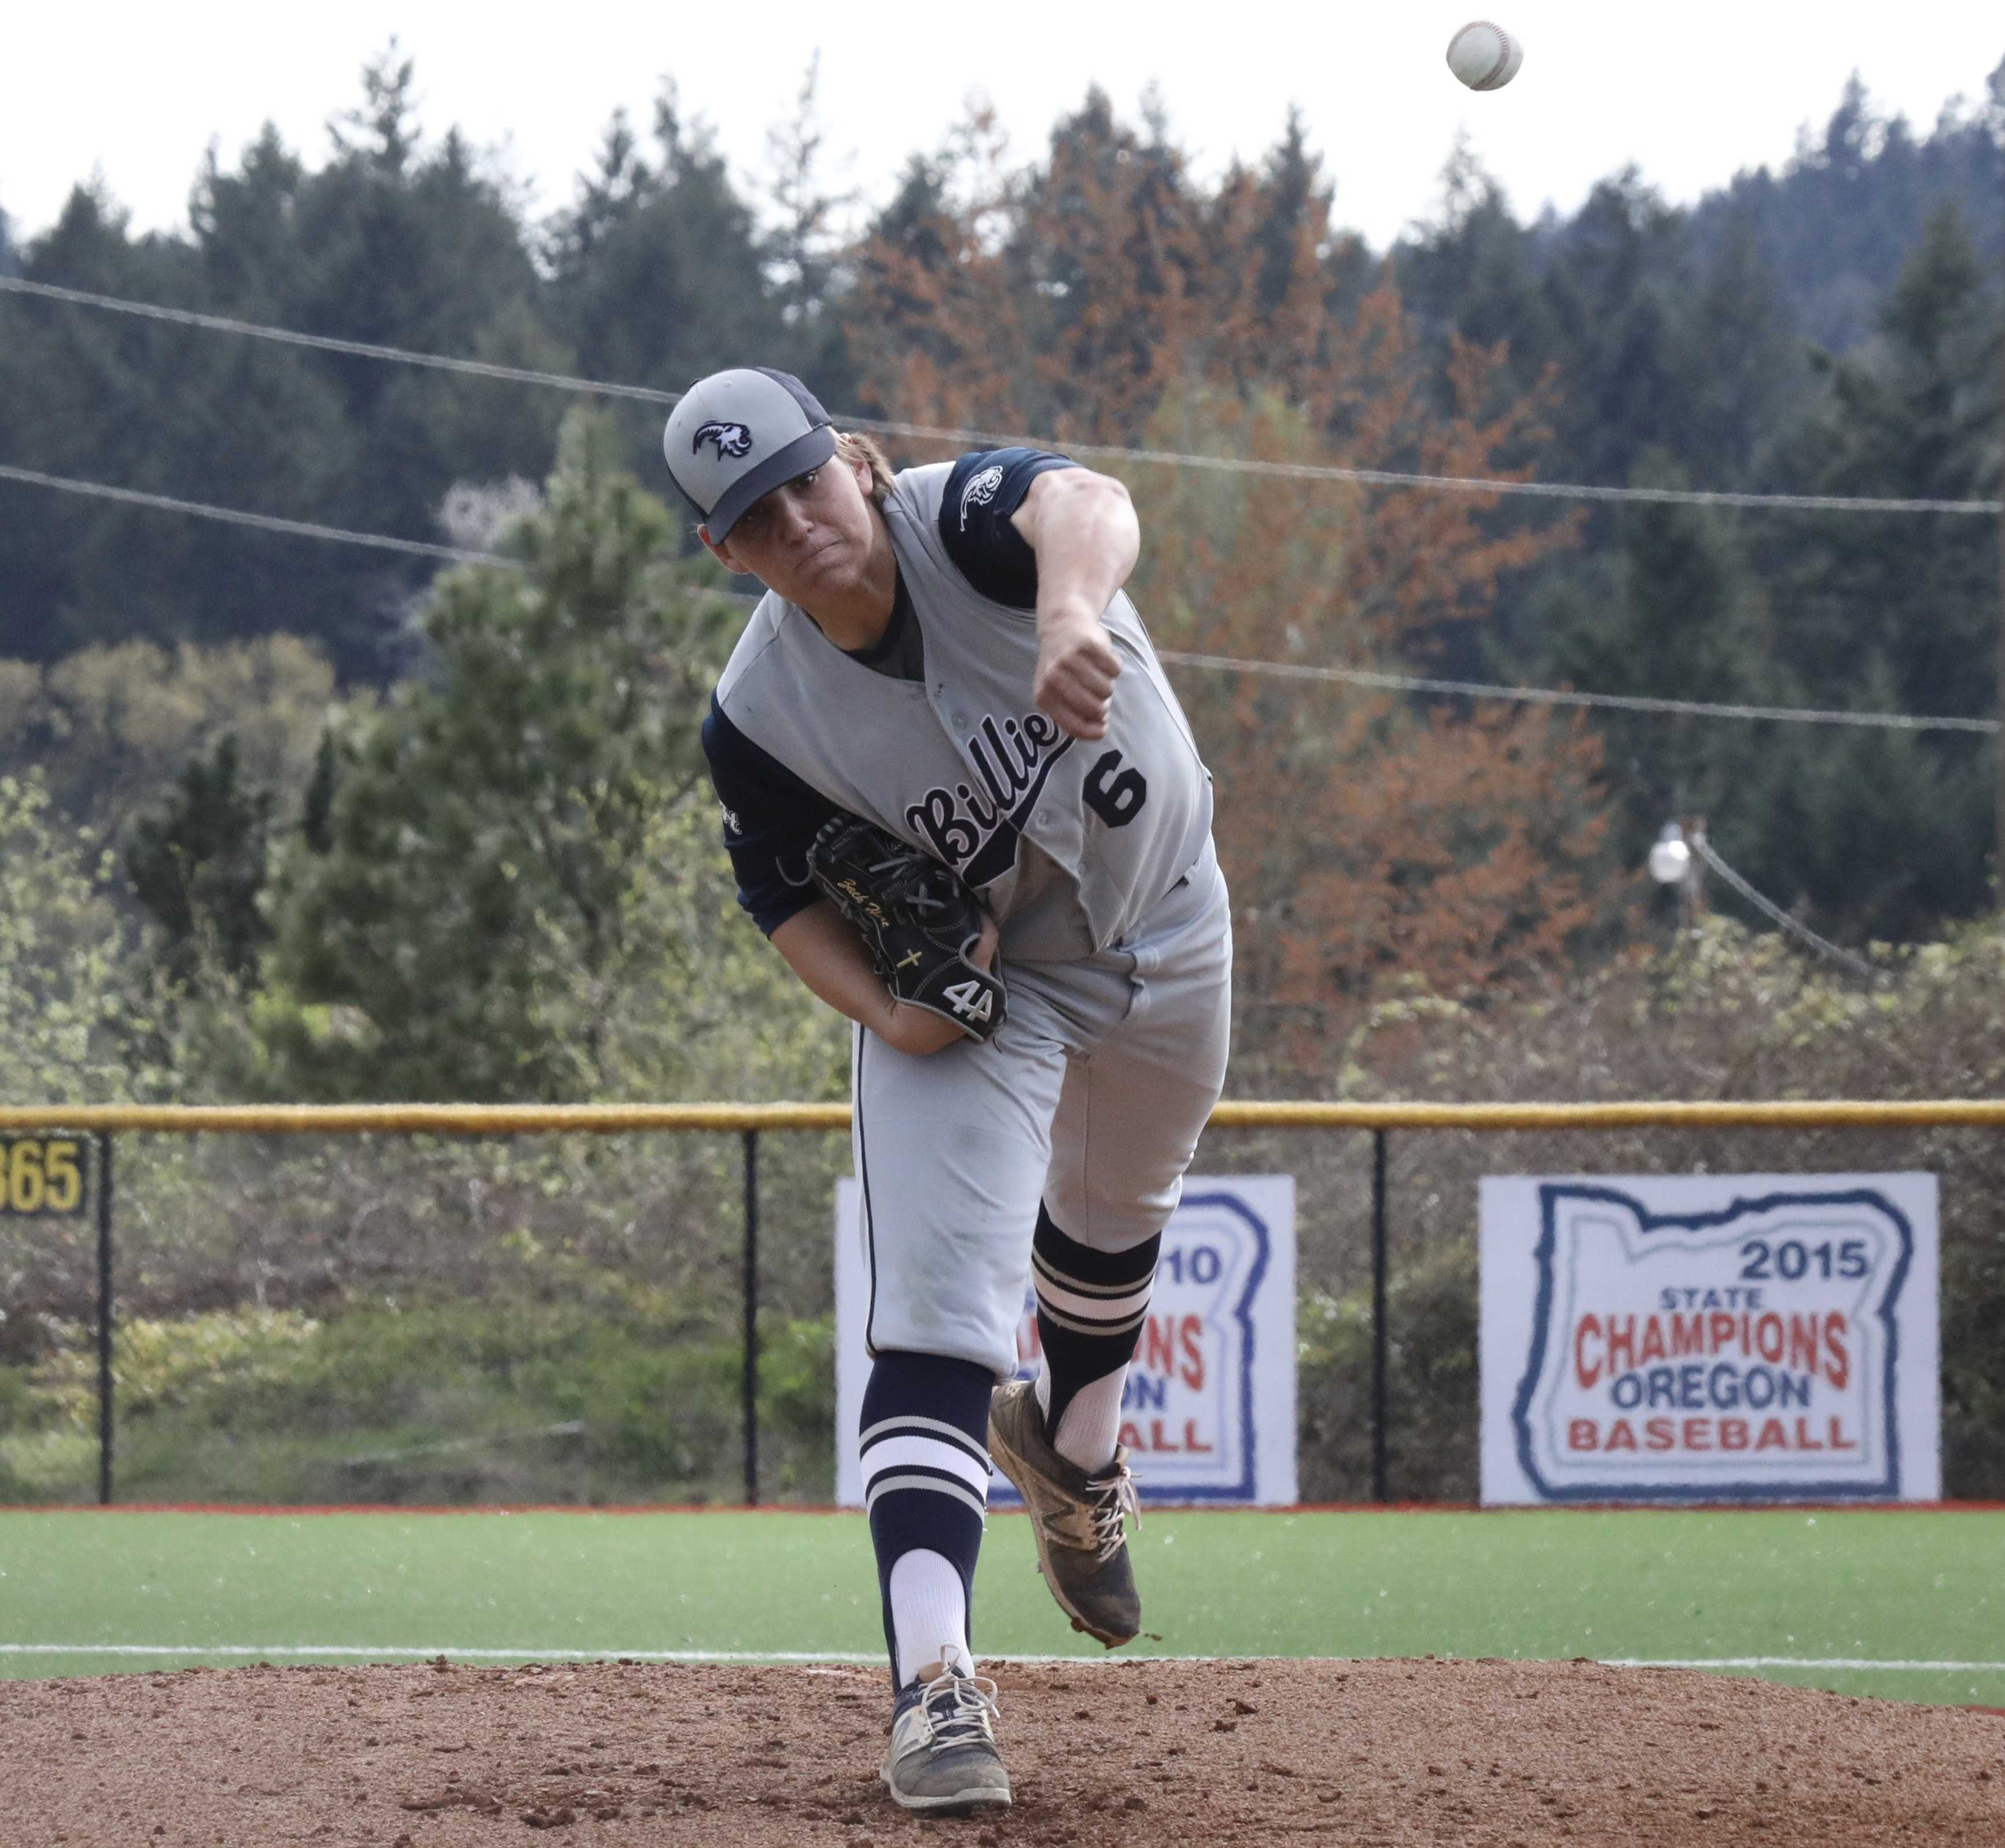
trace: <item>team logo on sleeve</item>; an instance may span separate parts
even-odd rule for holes
[[[753,439],[749,427],[742,423],[712,419],[704,423],[696,430],[692,444],[692,454],[698,452],[707,440],[715,445],[719,460],[740,458],[750,453]]]
[[[1003,472],[1000,466],[992,465],[977,472],[965,486],[960,500],[960,530],[965,531],[971,508],[992,503],[1002,483]]]

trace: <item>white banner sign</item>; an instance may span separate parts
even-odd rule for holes
[[[1150,1311],[1125,1388],[1122,1436],[1144,1502],[1288,1505],[1296,1501],[1294,1187],[1292,1176],[1186,1177],[1181,1205],[1166,1229]],[[863,1496],[855,1442],[869,1364],[863,1339],[868,1289],[855,1180],[837,1182],[835,1219],[835,1287],[837,1317],[837,1501],[861,1506]],[[1018,1341],[1020,1377],[1034,1375],[1039,1361],[1034,1296],[1027,1282]],[[990,1496],[995,1506],[1017,1505],[1013,1491],[999,1473]]]
[[[1482,1496],[1485,1503],[1817,1500],[1932,1501],[1940,1496],[1937,1189],[1931,1174],[1484,1178],[1480,1192]]]

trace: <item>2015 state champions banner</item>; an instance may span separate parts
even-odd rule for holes
[[[1122,1434],[1144,1502],[1287,1506],[1297,1499],[1296,1439],[1294,1182],[1289,1175],[1220,1178],[1186,1176],[1179,1208],[1166,1229],[1150,1310],[1124,1390]],[[834,1237],[837,1325],[837,1502],[860,1506],[863,1498],[855,1441],[869,1364],[863,1340],[869,1286],[858,1213],[860,1191],[852,1177],[837,1182]],[[1034,1374],[1039,1359],[1034,1299],[1027,1285],[1017,1342],[1021,1376]],[[1010,1484],[999,1473],[992,1485],[992,1504],[1019,1505]]]
[[[1933,1175],[1486,1176],[1480,1186],[1482,1496],[1485,1503],[1934,1500],[1940,1494],[1937,1189]]]

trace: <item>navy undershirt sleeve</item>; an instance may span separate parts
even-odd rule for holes
[[[723,839],[737,879],[739,903],[766,935],[815,901],[820,894],[808,879],[805,856],[820,827],[840,809],[748,738],[725,716],[714,698],[701,735],[712,782],[723,811]]]
[[[1013,608],[1031,609],[1036,605],[1037,577],[1034,554],[1011,521],[1036,476],[1047,470],[1078,466],[1064,455],[1024,447],[1008,447],[965,454],[953,465],[938,515],[940,535],[950,559],[978,594]]]

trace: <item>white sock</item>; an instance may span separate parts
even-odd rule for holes
[[[969,1656],[965,1592],[959,1571],[948,1559],[936,1552],[922,1549],[904,1552],[894,1562],[890,1576],[889,1593],[897,1653],[897,1674],[901,1687],[946,1660],[949,1648]]]
[[[1080,1389],[1067,1405],[1051,1441],[1059,1454],[1090,1473],[1097,1473],[1111,1465],[1118,1442],[1123,1388],[1128,1369],[1125,1365]],[[1051,1391],[1048,1362],[1038,1376],[1035,1389],[1041,1410],[1048,1421]]]

